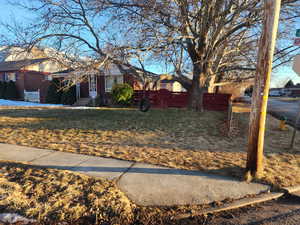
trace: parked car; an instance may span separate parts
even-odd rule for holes
[[[271,92],[270,90],[269,96],[274,97],[278,97],[283,96],[283,93],[281,91],[277,90],[272,90]]]
[[[284,90],[286,89],[282,90],[282,96],[291,96],[292,92],[291,90]]]

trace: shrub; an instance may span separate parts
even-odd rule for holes
[[[59,90],[61,86],[60,85],[60,81],[57,79],[53,79],[50,84],[47,91],[46,99],[46,103],[56,104],[60,104],[61,102],[62,91],[60,90]]]
[[[67,90],[63,91],[61,98],[61,103],[64,105],[73,105],[76,101],[76,86],[74,85],[70,87]]]
[[[16,100],[18,98],[18,94],[16,85],[14,81],[9,81],[6,85],[5,91],[4,93],[4,97],[5,99]]]
[[[4,99],[5,98],[5,94],[7,83],[2,81],[0,81],[0,99]]]
[[[113,86],[112,91],[112,98],[114,102],[114,103],[122,105],[129,105],[131,102],[133,95],[134,92],[132,87],[129,84],[125,83],[123,84],[117,84]]]

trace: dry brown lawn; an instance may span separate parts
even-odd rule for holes
[[[226,135],[224,122],[227,114],[219,112],[206,112],[202,114],[181,109],[153,110],[143,114],[137,110],[124,108],[120,109],[100,108],[87,110],[27,108],[2,108],[0,112],[0,142],[86,154],[130,160],[155,164],[177,168],[207,171],[206,172],[242,177],[246,156],[248,113],[234,113],[234,129],[230,138]],[[265,149],[265,177],[260,181],[279,186],[288,186],[300,184],[300,135],[297,136],[294,150],[287,150],[292,130],[279,132],[277,120],[268,115]]]
[[[94,179],[80,174],[59,170],[41,168],[13,162],[0,161],[0,212],[11,212],[18,213],[29,218],[32,218],[46,224],[55,224],[55,221],[64,221],[69,223],[81,221],[81,224],[129,224],[133,219],[133,211],[135,207],[121,191],[117,188],[115,183],[102,179]]]
[[[151,207],[144,207],[138,206],[133,203],[119,190],[114,182],[103,179],[96,179],[77,173],[60,170],[41,168],[37,166],[28,165],[9,161],[0,161],[0,212],[15,213],[37,221],[34,225],[55,225],[59,224],[82,225],[96,224],[107,225],[111,224],[118,225],[124,225],[151,224],[160,225],[203,224],[206,218],[202,217],[181,220],[174,218],[181,214],[196,212],[202,209],[221,204],[221,202],[216,202],[210,205],[196,206]]]

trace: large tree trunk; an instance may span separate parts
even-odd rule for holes
[[[192,88],[191,88],[189,96],[189,108],[196,111],[203,111],[203,106],[202,102],[203,96],[203,88],[200,88],[197,82],[193,82]]]
[[[205,87],[206,75],[200,67],[196,66],[194,66],[193,75],[192,86],[190,91],[189,100],[189,108],[193,110],[202,112],[203,110],[203,93],[204,93],[206,89]]]
[[[210,77],[208,89],[208,93],[216,93],[216,88],[215,84],[217,80],[217,76],[215,75],[213,75]]]

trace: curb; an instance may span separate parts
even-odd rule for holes
[[[280,192],[275,192],[271,193],[263,194],[262,195],[255,197],[238,200],[232,203],[229,203],[224,205],[220,207],[206,209],[196,213],[182,214],[174,218],[176,219],[184,219],[196,216],[206,215],[229,210],[235,209],[243,207],[260,203],[272,200],[277,199],[283,196],[286,193]]]
[[[283,191],[289,194],[293,194],[295,192],[300,192],[300,185],[295,186],[282,188]]]

